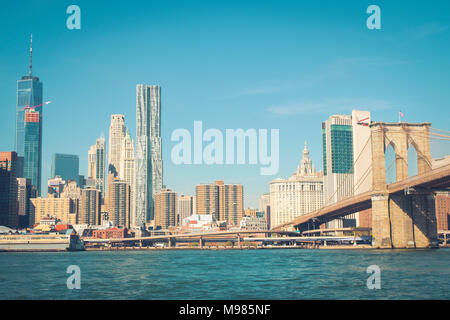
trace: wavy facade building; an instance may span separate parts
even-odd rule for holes
[[[135,226],[143,226],[148,221],[154,219],[154,196],[162,190],[163,182],[162,149],[160,125],[161,123],[161,107],[160,100],[161,90],[159,86],[138,84],[136,90],[136,148],[135,171]]]

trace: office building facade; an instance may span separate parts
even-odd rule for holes
[[[126,182],[130,187],[130,226],[136,226],[134,213],[135,211],[135,203],[134,199],[135,189],[135,161],[134,142],[132,138],[128,129],[127,128],[125,136],[122,142],[121,156],[120,161],[120,171],[119,175],[120,179]]]
[[[31,204],[31,198],[37,198],[37,191],[36,187],[32,185],[30,180],[25,178],[17,178],[18,190],[18,210],[19,228],[25,228],[32,227],[34,220],[34,214],[33,207]]]
[[[73,180],[79,182],[79,156],[75,155],[55,153],[53,156],[52,161],[51,174],[51,178],[55,178],[57,176],[61,177],[64,181]]]
[[[105,188],[105,178],[106,152],[105,139],[103,136],[96,140],[96,144],[91,146],[88,152],[88,178],[95,180],[95,187],[104,194]]]
[[[78,199],[65,198],[46,198],[39,197],[35,198],[32,198],[31,201],[33,207],[34,215],[34,220],[33,224],[39,224],[41,220],[48,217],[55,218],[66,224],[71,224],[73,225],[78,223]]]
[[[41,189],[41,158],[42,154],[41,149],[41,120],[40,113],[31,109],[26,111],[24,122],[24,143],[23,166],[23,177],[29,179],[30,179],[32,185],[36,186],[39,196]]]
[[[276,179],[270,182],[270,229],[291,221],[297,217],[318,209],[323,206],[324,187],[323,186],[323,176],[321,172],[316,172],[309,155],[309,151],[305,143],[302,155],[302,159],[300,165],[289,179]]]
[[[116,172],[120,174],[120,162],[122,153],[122,149],[123,141],[125,137],[126,128],[125,127],[125,119],[124,115],[118,114],[112,114],[111,117],[111,121],[109,131],[108,157],[109,166],[113,166]]]
[[[80,224],[96,225],[100,225],[101,207],[101,191],[94,188],[89,188],[89,187],[81,190],[81,200],[80,211],[78,220]]]
[[[356,194],[362,193],[370,190],[372,181],[371,162],[371,155],[370,130],[369,125],[371,120],[369,111],[365,111],[353,110],[351,115],[333,115],[326,121],[322,125],[323,153],[324,183],[324,205],[330,205],[347,197]],[[359,213],[355,213],[326,223],[326,228],[337,228],[359,226]],[[370,212],[366,212],[363,214],[370,214]]]

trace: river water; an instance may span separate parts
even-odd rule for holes
[[[450,248],[435,250],[316,250],[288,249],[266,250],[216,250],[103,251],[48,253],[0,253],[0,298],[5,299],[450,299]],[[80,269],[81,289],[68,290],[67,280],[70,275],[66,272],[69,265],[77,265]],[[366,272],[371,264],[380,267],[380,289],[367,289],[367,279],[372,275]]]

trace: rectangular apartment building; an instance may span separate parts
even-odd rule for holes
[[[169,189],[162,189],[161,192],[155,195],[155,225],[165,229],[172,226],[177,226],[177,193]]]
[[[210,184],[202,184],[196,186],[196,206],[197,214],[211,214],[216,219],[220,221],[226,221],[229,225],[238,226],[243,216],[244,211],[243,190],[243,186],[240,184],[224,184],[224,180],[218,180],[214,183]]]

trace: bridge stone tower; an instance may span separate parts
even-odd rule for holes
[[[429,133],[430,123],[391,123],[375,122],[370,125],[372,142],[372,165],[373,175],[372,204],[372,224],[373,246],[380,248],[422,248],[429,247],[432,241],[436,240],[437,236],[434,193],[430,190],[416,190],[412,193],[390,194],[386,181],[385,154],[387,148],[390,144],[395,151],[396,181],[408,179],[408,147],[413,145],[417,153],[417,163],[418,175],[423,174],[431,170],[431,158]],[[412,162],[416,159],[409,159]]]

